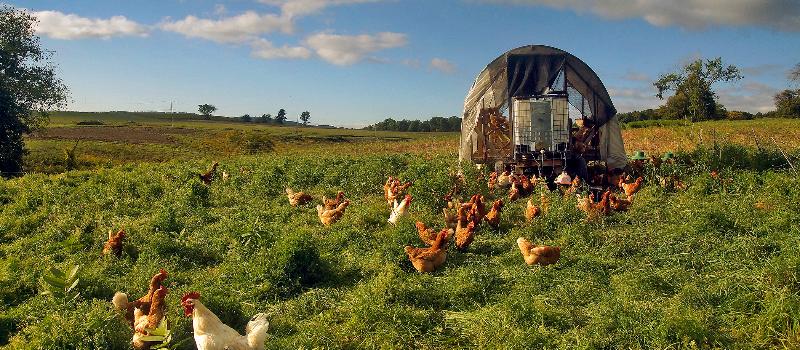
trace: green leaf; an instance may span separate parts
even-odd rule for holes
[[[138,339],[142,341],[153,342],[161,342],[164,340],[164,336],[156,335],[148,335],[150,336],[145,336]]]
[[[69,276],[68,280],[72,280],[77,277],[81,269],[81,265],[75,265],[71,271]]]
[[[66,292],[69,292],[77,286],[80,280],[78,279],[77,278],[67,290],[66,288]]]
[[[66,282],[62,279],[57,278],[49,275],[44,275],[43,278],[45,282],[55,288],[62,289],[66,288]]]
[[[54,267],[51,267],[49,270],[52,276],[63,279],[65,278],[65,273],[60,270]]]

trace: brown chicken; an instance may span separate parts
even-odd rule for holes
[[[145,295],[138,299],[129,303],[127,294],[120,292],[116,292],[113,297],[112,302],[116,309],[124,312],[124,316],[131,327],[134,327],[134,323],[136,319],[135,314],[135,310],[139,310],[140,315],[145,315],[149,314],[153,298],[156,293],[162,286],[163,281],[168,277],[168,273],[163,268],[151,278],[148,291]]]
[[[538,264],[544,266],[556,263],[560,258],[560,247],[544,246],[535,246],[523,237],[518,237],[517,243],[526,264],[531,265]]]
[[[487,185],[488,188],[490,193],[494,193],[494,192],[497,187],[497,181],[498,175],[496,171],[495,171],[490,174],[489,179]]]
[[[329,199],[324,196],[323,197],[323,202],[325,210],[332,210],[336,208],[341,204],[344,199],[344,195],[343,191],[338,191],[336,197],[332,199]]]
[[[417,228],[420,239],[426,244],[430,246],[434,244],[440,232],[446,232],[445,240],[447,241],[452,234],[453,234],[453,230],[445,227],[437,233],[435,229],[427,227],[423,222],[417,221],[414,226]]]
[[[417,228],[420,239],[426,244],[430,246],[435,241],[439,234],[432,228],[428,228],[423,222],[417,221],[414,226]]]
[[[214,161],[212,164],[211,168],[206,172],[202,174],[199,174],[199,178],[203,181],[204,184],[209,185],[210,185],[213,180],[218,166],[218,162]]]
[[[350,200],[346,200],[333,209],[325,209],[321,204],[316,207],[319,219],[325,226],[329,226],[341,219],[347,207],[350,203]]]
[[[531,182],[531,181],[527,176],[523,175],[521,175],[519,180],[520,188],[521,195],[526,196],[533,192],[535,184]]]
[[[578,199],[577,208],[586,213],[587,216],[586,221],[592,221],[599,218],[600,213],[591,193],[584,197],[578,195]]]
[[[498,199],[498,200],[494,201],[491,208],[488,213],[484,216],[484,220],[492,227],[496,229],[499,227],[500,219],[500,214],[504,204],[502,200]]]
[[[304,205],[311,202],[314,198],[312,196],[303,192],[295,192],[290,188],[286,188],[285,191],[287,195],[289,202],[292,207],[296,207],[300,205]]]
[[[627,211],[633,201],[634,196],[631,196],[627,199],[619,199],[615,194],[609,194],[609,204],[610,208],[614,211]]]
[[[475,222],[470,221],[465,227],[460,224],[455,231],[456,238],[455,242],[456,248],[464,252],[473,241],[476,226]]]
[[[113,231],[109,230],[109,237],[107,241],[104,246],[103,251],[102,250],[103,255],[113,254],[117,257],[120,257],[122,253],[122,248],[123,240],[126,234],[125,229],[121,229],[114,235]]]
[[[540,200],[542,212],[543,214],[547,214],[549,210],[550,200],[550,199],[543,191],[540,196]]]
[[[641,186],[643,181],[643,177],[638,177],[635,181],[635,182],[629,184],[625,182],[621,177],[618,184],[618,185],[622,190],[623,188],[624,193],[629,197],[638,192]]]
[[[655,155],[651,155],[650,158],[650,163],[656,168],[660,168],[663,162],[662,159]]]
[[[508,200],[510,201],[514,201],[520,198],[522,194],[520,190],[520,186],[518,184],[519,182],[515,180],[516,181],[512,181],[511,189],[509,191]]]
[[[535,217],[537,217],[541,215],[541,209],[537,206],[536,206],[532,200],[533,199],[529,199],[527,203],[525,214],[525,216],[528,221],[532,221]]]
[[[446,225],[448,228],[455,229],[459,220],[459,215],[458,213],[454,215],[448,208],[443,208],[443,214]],[[458,211],[460,212],[461,210],[461,206],[460,205]]]
[[[147,315],[139,309],[135,310],[135,329],[132,341],[132,344],[135,349],[142,350],[149,349],[152,343],[144,338],[149,335],[149,331],[157,328],[163,319],[166,311],[165,299],[168,291],[166,287],[162,286],[153,294],[152,302]]]
[[[413,266],[420,272],[432,272],[439,268],[444,262],[446,258],[446,244],[448,232],[446,229],[440,232],[431,246],[427,248],[415,248],[411,246],[405,246],[404,250],[408,256]]]
[[[576,175],[573,179],[569,188],[568,188],[565,193],[565,197],[567,195],[577,194],[580,190],[583,185],[583,183],[579,176]]]
[[[610,197],[614,194],[609,190],[603,194],[603,195],[600,202],[595,204],[595,208],[598,212],[600,214],[605,215],[609,215],[611,212],[610,201]]]
[[[162,285],[153,294],[150,306],[146,316],[142,317],[135,321],[135,332],[147,335],[149,333],[146,329],[156,329],[163,318],[166,309],[165,300],[168,289]]]
[[[411,182],[402,183],[399,179],[389,176],[389,177],[384,185],[384,192],[385,198],[390,206],[394,204],[395,200],[399,197],[403,196],[407,193],[405,193],[412,184]]]
[[[479,225],[484,216],[487,214],[486,208],[484,202],[484,197],[477,194],[472,196],[469,202],[462,205],[462,209],[463,207],[466,212],[465,221],[473,222],[477,225]],[[459,211],[459,218],[461,218],[462,213]]]

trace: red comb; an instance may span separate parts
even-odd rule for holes
[[[200,295],[200,293],[195,291],[193,291],[186,293],[181,299],[181,303],[183,303],[187,300],[190,299],[195,299],[195,300],[199,299]]]

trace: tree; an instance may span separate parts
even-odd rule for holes
[[[280,124],[283,124],[286,120],[287,118],[285,109],[280,109],[277,114],[274,120]]]
[[[301,113],[300,118],[300,119],[303,123],[303,125],[307,125],[309,120],[310,120],[311,115],[310,112],[306,111],[305,111]]]
[[[787,89],[775,95],[774,98],[776,109],[779,116],[788,117],[800,118],[800,89]]]
[[[797,63],[789,72],[788,76],[789,80],[794,82],[798,84],[800,84],[800,63]]]
[[[245,114],[240,117],[241,121],[246,122],[248,123],[252,121],[253,118],[248,114]]]
[[[262,123],[272,123],[273,119],[271,114],[261,114],[263,115],[259,118],[259,122]]]
[[[205,119],[210,119],[211,115],[217,110],[217,107],[213,105],[207,104],[201,104],[203,105],[198,105],[198,110],[200,114],[204,116]]]
[[[42,127],[48,122],[47,111],[66,107],[68,89],[56,75],[54,66],[50,61],[53,52],[41,49],[39,39],[35,34],[36,19],[27,12],[3,5],[0,9],[0,174],[7,177],[20,173],[22,169],[22,158],[25,152],[23,135]]]
[[[659,99],[664,99],[664,93],[668,91],[675,91],[675,95],[668,99],[665,108],[671,112],[679,112],[686,111],[685,117],[690,117],[693,121],[724,118],[724,109],[717,101],[717,96],[711,87],[717,82],[732,82],[742,79],[739,69],[733,65],[724,66],[720,57],[713,60],[706,60],[698,59],[684,66],[680,72],[661,75],[654,85],[658,91],[656,95]]]

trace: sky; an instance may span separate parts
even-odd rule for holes
[[[464,98],[479,71],[503,52],[523,45],[542,44],[564,49],[586,62],[604,82],[619,112],[655,107],[664,102],[657,99],[652,84],[661,74],[673,72],[692,59],[722,57],[724,62],[740,67],[745,78],[735,83],[716,86],[721,102],[729,109],[762,112],[774,109],[772,95],[790,86],[786,72],[800,62],[800,1],[794,0],[272,0],[206,1],[202,0],[81,1],[29,0],[4,3],[31,12],[38,19],[37,32],[45,48],[53,51],[59,74],[71,91],[70,111],[170,111],[196,111],[199,104],[210,103],[220,108],[216,114],[230,116],[273,114],[283,107],[292,121],[303,111],[311,112],[311,123],[361,127],[387,118],[424,119],[462,114]]]

